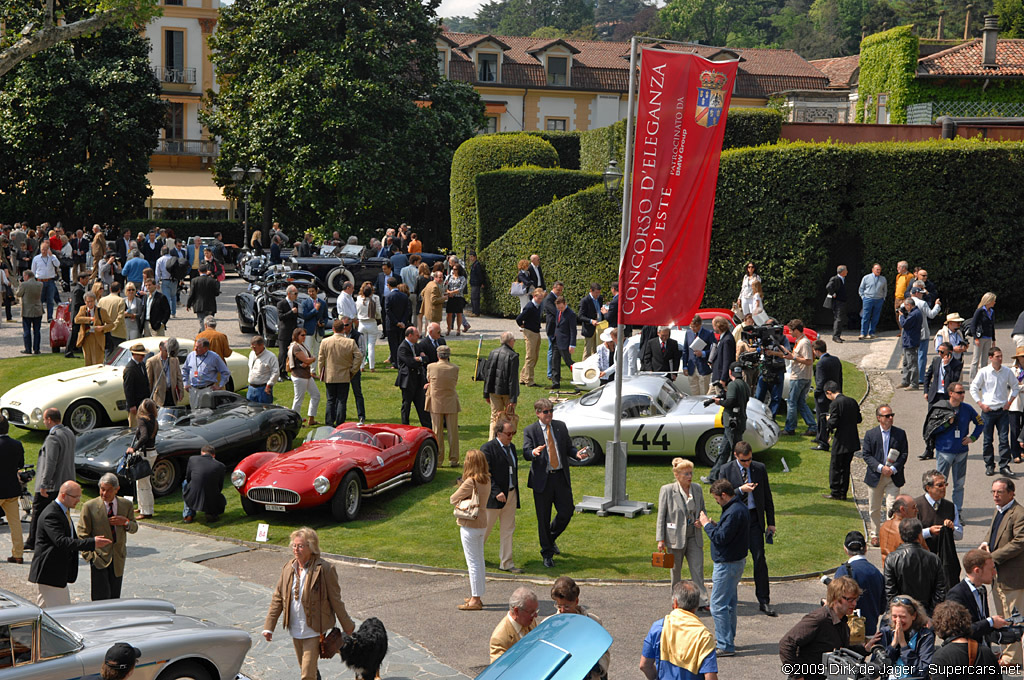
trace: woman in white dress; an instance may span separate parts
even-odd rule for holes
[[[360,348],[366,360],[369,372],[375,371],[375,345],[380,334],[378,324],[381,318],[381,305],[379,297],[373,291],[373,284],[368,281],[363,283],[356,301],[358,329],[361,335],[360,342]]]
[[[755,281],[759,283],[762,281],[757,274],[757,268],[752,262],[748,262],[745,267],[740,293],[737,301],[741,308],[741,317],[750,314],[754,314],[755,296],[753,286]]]

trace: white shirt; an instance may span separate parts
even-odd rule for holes
[[[922,314],[922,320],[921,339],[927,342],[931,337],[930,330],[928,324],[928,319],[935,318],[941,308],[941,304],[937,301],[933,307],[930,307],[924,299],[914,297],[913,300],[917,308],[921,310]]]
[[[880,426],[880,430],[882,438],[882,446],[884,458],[887,460],[890,448],[891,432],[891,427],[887,429]],[[889,466],[893,471],[894,474],[899,470],[895,464],[889,464]],[[877,471],[880,475],[883,468],[885,463],[877,465]]]
[[[1004,408],[1009,400],[1017,396],[1021,388],[1012,370],[1004,365],[997,371],[990,365],[981,368],[970,385],[970,393],[975,402],[997,409]]]
[[[357,312],[355,302],[352,296],[343,292],[337,299],[337,310],[339,318],[343,316],[352,319],[356,319]]]
[[[49,256],[45,256],[40,253],[33,258],[31,265],[31,270],[37,280],[50,279],[55,279],[60,269],[60,263],[58,258],[51,253]]]
[[[271,352],[265,349],[258,356],[255,352],[251,352],[248,359],[248,383],[251,385],[264,385],[268,384],[273,385],[278,381],[279,375],[279,366],[277,357]]]
[[[320,634],[313,630],[306,625],[306,618],[303,606],[301,600],[301,595],[305,589],[305,582],[307,577],[308,571],[300,566],[298,576],[299,582],[298,586],[300,594],[300,599],[294,598],[294,582],[288,594],[290,619],[289,617],[289,632],[293,639],[304,639],[318,637]],[[264,354],[270,353],[265,351]]]
[[[954,504],[954,525],[953,532],[954,540],[961,540],[963,536],[963,528],[960,519],[959,512]],[[926,492],[923,497],[928,504],[935,508],[937,501]],[[926,539],[931,537],[930,527],[923,527],[922,536]]]
[[[172,257],[178,257],[168,254],[160,256],[156,262],[156,270],[155,272],[158,282],[163,280],[172,278],[167,268],[167,266]]]

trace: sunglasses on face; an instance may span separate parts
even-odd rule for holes
[[[553,411],[553,409],[547,409],[545,410],[538,410],[537,413],[540,414],[551,414]]]

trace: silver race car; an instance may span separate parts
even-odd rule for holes
[[[127,642],[142,652],[132,677],[141,680],[244,680],[239,670],[251,645],[247,632],[175,613],[174,605],[164,600],[136,599],[111,600],[43,609],[9,592],[0,590],[0,680],[70,680],[84,678],[97,678],[107,650],[116,642]]]
[[[713,404],[703,405],[707,397],[692,397],[684,394],[667,378],[654,375],[623,376],[621,435],[629,453],[680,456],[695,456],[700,464],[711,465],[716,457],[724,434],[722,423],[722,408]],[[555,407],[554,417],[566,423],[576,448],[588,446],[598,454],[613,435],[615,399],[614,384],[609,384],[590,392],[575,400],[559,404]],[[762,402],[750,398],[747,407],[747,428],[742,438],[752,446],[754,452],[766,450],[778,442],[779,428]],[[592,456],[578,464],[591,464],[597,456]]]

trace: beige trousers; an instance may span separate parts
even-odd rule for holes
[[[993,598],[996,608],[996,613],[1004,617],[1008,617],[1015,607],[1019,610],[1024,609],[1024,589],[1011,589],[1003,587],[998,578],[993,581]],[[1022,646],[1020,641],[1010,645],[1005,645],[1002,649],[1001,659],[1008,665],[1014,666],[1022,663]]]
[[[513,554],[513,536],[515,528],[515,521],[517,501],[517,489],[511,489],[504,507],[499,509],[487,508],[487,529],[484,539],[485,543],[492,531],[496,522],[500,521],[499,546],[499,567],[506,570],[514,567]]]
[[[890,477],[881,476],[876,487],[870,489],[869,500],[869,509],[870,523],[869,528],[870,538],[877,537],[881,521],[883,501],[884,498],[885,517],[888,517],[888,512],[900,492],[900,488],[895,486]]]
[[[526,384],[531,384],[535,383],[535,369],[538,359],[540,348],[541,339],[540,334],[526,329],[522,330],[524,336],[526,349],[526,357],[520,375],[520,382]]]
[[[506,410],[511,401],[509,395],[490,394],[490,400],[491,412],[490,416],[489,439],[494,439],[495,428],[497,420]],[[506,414],[509,419],[517,428],[518,424],[518,414]]]
[[[710,390],[710,384],[711,374],[705,375],[700,375],[694,370],[688,377],[691,392],[691,396],[699,396],[707,394]]]
[[[584,351],[581,360],[586,358],[596,353],[596,349],[598,337],[596,332],[589,337],[584,338]]]
[[[301,680],[317,680],[318,676],[318,663],[320,647],[319,636],[315,637],[298,639],[293,638],[293,643],[298,661],[300,666]]]
[[[55,607],[67,605],[71,604],[70,593],[67,587],[59,588],[37,583],[37,595],[36,599],[37,605],[45,609]]]
[[[443,413],[431,412],[432,427],[438,446],[438,465],[440,465],[445,455],[444,427],[447,421],[449,453],[449,461],[452,466],[458,465],[460,456],[458,426],[458,413]]]
[[[12,556],[16,558],[22,558],[24,553],[22,527],[20,517],[19,497],[12,497],[14,498],[0,499],[0,509],[4,514],[11,531],[12,552]]]

